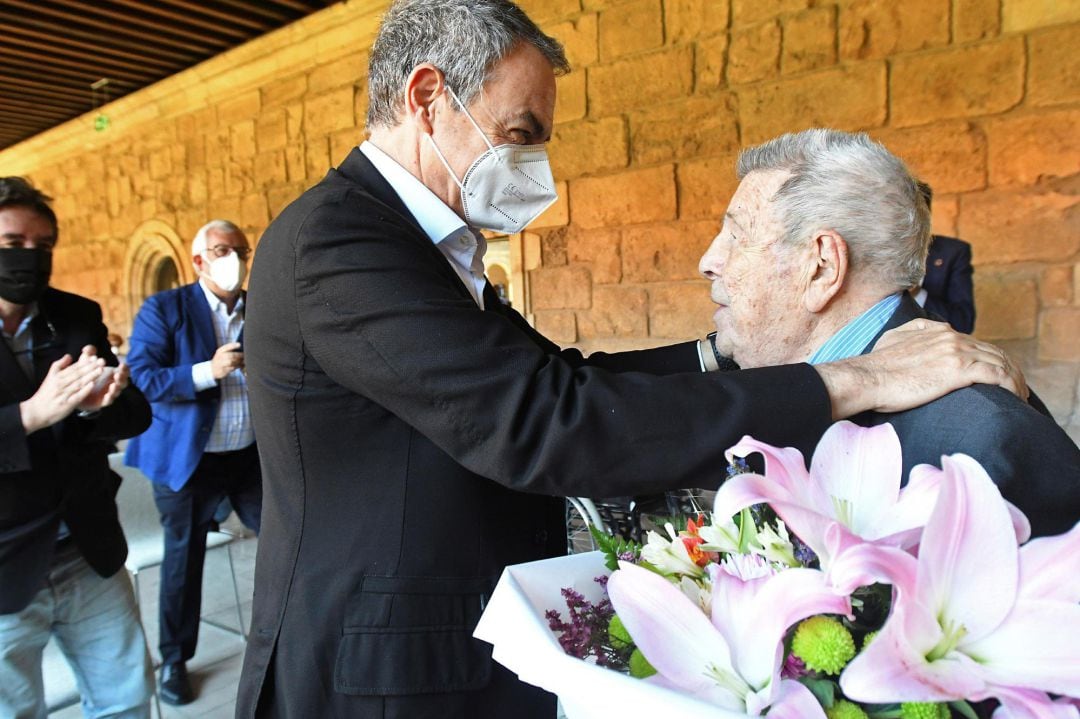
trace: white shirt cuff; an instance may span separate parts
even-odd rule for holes
[[[703,355],[702,354],[702,347],[705,341],[699,339],[696,344],[698,358],[699,360],[699,367],[701,372],[707,372]]]
[[[205,361],[192,365],[192,377],[195,391],[198,392],[208,389],[217,385],[217,381],[212,374],[212,361]]]

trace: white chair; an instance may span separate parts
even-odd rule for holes
[[[164,533],[160,521],[160,515],[154,501],[152,483],[139,469],[123,465],[123,453],[118,452],[109,455],[110,468],[121,476],[122,480],[116,499],[120,520],[128,545],[128,555],[125,565],[133,580],[137,605],[140,599],[139,573],[143,570],[161,565],[164,557]],[[231,545],[238,537],[225,531],[210,531],[207,536],[207,551],[213,548],[224,546],[227,552],[233,588],[239,630],[205,619],[203,621],[216,627],[239,635],[247,641]]]

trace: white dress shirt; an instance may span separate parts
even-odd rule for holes
[[[204,451],[217,453],[242,449],[254,443],[254,434],[250,417],[246,379],[242,371],[234,370],[220,380],[214,379],[211,360],[192,365],[192,377],[196,392],[202,391],[216,385],[220,387],[220,399],[217,416]],[[240,297],[230,315],[225,303],[208,288],[201,278],[199,284],[210,307],[217,346],[236,341],[242,332],[244,313],[244,298]]]

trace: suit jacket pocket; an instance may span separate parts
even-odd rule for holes
[[[341,693],[364,696],[388,696],[456,692],[482,689],[490,682],[491,654],[489,645],[473,638],[472,634],[491,586],[487,579],[366,576],[357,594],[350,598],[335,665],[334,688]]]

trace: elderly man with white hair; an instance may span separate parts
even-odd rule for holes
[[[736,171],[741,182],[726,211],[722,229],[700,261],[700,270],[712,283],[718,346],[744,369],[803,362],[817,366],[870,352],[886,331],[926,314],[905,290],[921,283],[930,237],[930,214],[914,179],[899,159],[865,135],[818,129],[782,136],[741,153]],[[981,462],[1006,496],[1030,517],[1034,534],[1052,534],[1070,529],[1080,517],[1080,451],[1033,394],[1027,402],[995,385],[972,385],[917,408],[901,412],[867,412],[851,418],[864,426],[891,422],[902,441],[904,477],[916,463],[940,464],[942,454],[965,453]],[[808,457],[812,446],[799,447]]]
[[[205,541],[218,506],[227,498],[244,524],[256,531],[260,529],[262,492],[260,466],[250,414],[241,340],[244,326],[245,300],[242,286],[251,249],[243,232],[231,222],[215,219],[201,228],[193,239],[191,254],[198,281],[148,297],[135,319],[128,358],[133,378],[152,405],[154,420],[149,430],[129,443],[125,461],[150,477],[165,533],[165,554],[161,572],[160,605],[161,699],[171,704],[186,704],[194,698],[184,662],[194,657],[198,636]]]

